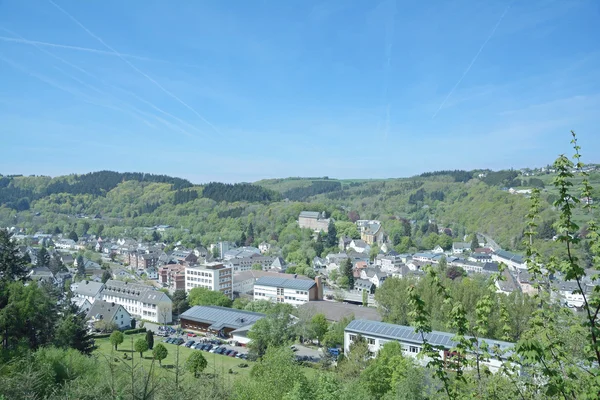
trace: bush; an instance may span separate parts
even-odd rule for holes
[[[104,333],[102,334],[97,334],[93,335],[93,337],[98,339],[101,338],[105,338],[110,337],[111,333]]]
[[[237,366],[240,368],[247,368],[249,365],[246,363],[241,363]]]
[[[126,330],[123,332],[125,335],[130,335],[140,333],[144,333],[146,332],[146,328],[140,328],[136,329],[132,329]]]

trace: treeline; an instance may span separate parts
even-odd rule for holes
[[[0,205],[5,205],[18,211],[28,210],[30,202],[55,194],[69,194],[74,195],[87,194],[95,196],[104,195],[122,182],[129,181],[160,183],[167,183],[172,185],[172,189],[179,190],[191,187],[191,183],[184,179],[161,175],[138,173],[122,173],[111,171],[100,171],[79,175],[73,175],[44,180],[40,180],[39,177],[0,177]]]
[[[203,196],[218,202],[224,201],[231,202],[245,201],[250,202],[266,202],[277,201],[281,199],[281,195],[273,191],[253,184],[245,183],[228,184],[216,182],[211,182],[204,187],[203,192]]]
[[[503,170],[497,171],[490,172],[481,180],[485,183],[491,186],[503,186],[507,187],[516,186],[520,186],[520,181],[515,183],[515,180],[519,174],[517,171],[511,170]]]
[[[198,192],[195,190],[178,190],[174,193],[174,197],[173,204],[177,205],[179,204],[183,204],[194,200],[198,198]]]
[[[312,181],[310,186],[304,187],[299,187],[288,190],[283,193],[283,197],[295,201],[302,201],[311,196],[323,193],[327,193],[341,190],[342,186],[341,182],[337,181]]]
[[[422,173],[419,177],[426,178],[440,176],[451,176],[454,180],[454,182],[466,182],[470,180],[473,176],[472,172],[461,170],[443,170],[437,171]]]

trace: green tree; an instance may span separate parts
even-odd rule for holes
[[[463,268],[456,266],[450,266],[446,271],[446,275],[449,279],[453,280],[467,275],[465,270]]]
[[[439,261],[438,266],[440,270],[441,271],[445,271],[448,265],[447,262],[446,256],[444,255],[441,256]]]
[[[257,263],[253,264],[252,263],[251,269],[254,270],[262,271],[263,269],[262,265]]]
[[[27,274],[26,263],[25,259],[19,254],[17,243],[13,239],[13,234],[5,229],[0,229],[0,280],[7,281],[11,281],[19,279],[24,279]],[[0,304],[0,308],[2,308],[2,304]]]
[[[74,231],[70,231],[68,235],[68,238],[76,242],[78,242],[79,239],[77,233]]]
[[[344,287],[350,290],[354,289],[354,283],[353,264],[351,259],[348,258],[341,262],[340,273],[341,277],[345,278],[343,284],[341,281],[340,286]]]
[[[37,259],[37,266],[40,267],[48,267],[50,264],[50,256],[46,248],[42,247],[38,252]]]
[[[171,298],[172,302],[172,310],[175,315],[179,315],[184,312],[188,310],[190,307],[187,294],[184,289],[179,289],[174,291]]]
[[[154,347],[153,352],[153,358],[159,361],[159,365],[162,366],[162,360],[164,360],[168,355],[168,350],[161,342]]]
[[[149,350],[152,350],[154,346],[154,338],[153,333],[151,330],[147,330],[145,339],[148,345]]]
[[[292,321],[291,314],[293,309],[289,304],[277,303],[268,312],[267,316],[257,321],[248,332],[248,336],[251,340],[248,346],[252,353],[258,356],[262,356],[265,352],[267,348],[272,346],[277,347],[288,343],[292,338],[292,331],[290,327]]]
[[[477,234],[473,234],[472,236],[471,243],[470,247],[471,251],[475,251],[475,249],[479,248],[479,243],[477,238]]]
[[[350,316],[342,318],[341,320],[330,325],[328,330],[324,337],[323,342],[324,346],[330,348],[341,346],[344,344],[344,331],[348,324],[354,319],[354,315],[350,315]]]
[[[108,280],[112,279],[112,275],[110,271],[108,270],[104,270],[101,279],[102,283],[106,283]]]
[[[145,339],[141,338],[135,341],[134,345],[134,349],[136,352],[140,353],[140,357],[143,357],[143,353],[147,351],[148,351],[149,347],[147,342]]]
[[[373,262],[376,258],[380,251],[380,249],[378,245],[377,244],[373,244],[371,247],[369,254],[370,261]]]
[[[85,316],[77,310],[74,305],[70,304],[61,311],[61,316],[57,323],[56,329],[53,334],[54,338],[54,343],[57,347],[74,349],[85,355],[90,355],[97,347],[91,334],[89,333]],[[55,318],[58,316],[52,316]]]
[[[202,305],[213,305],[227,307],[231,307],[232,303],[231,299],[221,292],[214,291],[205,288],[197,287],[190,290],[188,297],[188,301],[190,306]]]
[[[159,242],[161,240],[161,236],[157,231],[153,231],[152,234],[151,238],[153,242]]]
[[[314,315],[311,321],[310,325],[310,329],[313,337],[317,338],[319,346],[324,338],[328,330],[328,323],[324,314],[321,313]]]
[[[195,378],[198,378],[202,372],[207,367],[208,363],[202,353],[197,351],[191,354],[188,358],[185,365],[186,370],[194,375]]]
[[[332,219],[330,219],[327,232],[326,241],[328,247],[335,247],[337,244],[337,230],[335,224]]]
[[[76,259],[77,267],[77,275],[81,276],[79,277],[84,277],[85,275],[85,270],[84,259],[82,255],[78,255]]]
[[[367,307],[368,305],[368,292],[367,290],[363,290],[362,293],[362,303],[363,307]]]
[[[445,250],[450,250],[452,247],[452,242],[453,244],[452,238],[451,236],[444,234],[440,234],[438,237],[437,244]]]
[[[124,336],[122,332],[118,331],[114,331],[110,336],[109,341],[110,339],[110,343],[114,346],[115,351],[119,350],[118,349],[118,345],[122,344],[124,340]]]

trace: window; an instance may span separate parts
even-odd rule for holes
[[[420,349],[419,347],[413,346],[409,346],[409,352],[412,353],[419,353]]]
[[[349,335],[349,339],[352,343],[355,339],[356,341],[356,335],[351,334]]]
[[[371,345],[375,345],[375,339],[371,338],[368,338],[368,344]]]

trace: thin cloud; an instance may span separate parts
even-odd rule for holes
[[[208,125],[217,133],[221,136],[221,132],[211,123],[192,107],[186,103],[174,94],[165,88],[155,80],[134,65],[117,51],[92,32],[87,28],[73,16],[51,0],[48,0],[52,5],[68,17],[90,35],[111,51],[117,54],[117,56],[121,59],[135,71],[142,75],[156,86],[163,92],[177,101],[192,112],[204,122]]]
[[[432,117],[433,120],[439,112],[469,72],[472,67],[487,44],[494,34],[512,5],[512,1],[506,8],[503,13],[498,20],[496,24],[490,34],[483,43],[460,78],[451,90],[435,112]]]

